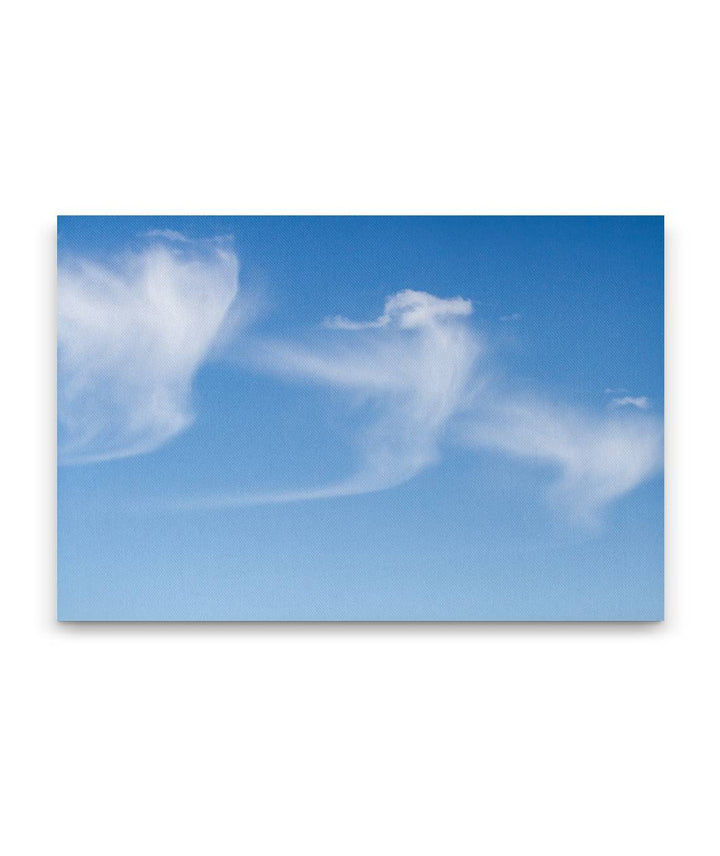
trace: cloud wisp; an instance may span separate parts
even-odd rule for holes
[[[261,369],[288,378],[332,387],[371,404],[372,418],[359,432],[356,441],[358,462],[354,471],[338,481],[315,488],[208,498],[204,505],[276,503],[353,495],[387,489],[406,482],[438,459],[440,437],[464,400],[476,360],[482,349],[482,341],[464,321],[472,311],[471,301],[460,298],[443,299],[420,291],[407,290],[387,298],[382,316],[371,322],[354,322],[338,316],[323,324],[331,330],[312,347],[276,342],[265,343],[255,357]]]
[[[630,396],[615,397],[611,400],[610,405],[615,408],[628,407],[633,407],[642,410],[648,410],[650,406],[650,400],[645,396],[634,397]]]
[[[70,256],[58,262],[58,388],[59,460],[63,463],[99,462],[153,451],[192,423],[191,380],[211,347],[237,292],[238,262],[234,253],[222,242],[192,242],[158,234],[141,252],[127,253],[105,265]]]
[[[562,508],[564,514],[583,524],[596,525],[605,506],[636,487],[660,469],[663,455],[663,434],[661,421],[650,414],[620,413],[612,415],[590,413],[569,406],[553,404],[536,397],[494,397],[480,405],[472,416],[466,419],[459,432],[461,442],[470,447],[504,453],[519,459],[553,467],[558,474],[549,491],[551,501]]]

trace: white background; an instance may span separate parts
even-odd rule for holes
[[[4,11],[0,50],[2,324],[2,723],[0,850],[8,854],[635,854],[718,853],[718,454],[718,30],[714,4],[694,2],[300,3],[67,2],[14,4]],[[665,213],[667,218],[667,621],[659,626],[60,626],[54,622],[54,218],[56,213]]]

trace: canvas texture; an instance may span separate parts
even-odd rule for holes
[[[663,217],[169,217],[58,217],[58,618],[67,621],[657,621],[663,618],[663,426],[664,232]]]

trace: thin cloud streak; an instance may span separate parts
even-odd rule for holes
[[[631,406],[641,410],[647,410],[650,406],[650,402],[648,398],[644,396],[637,397],[627,396],[617,398],[613,398],[609,405],[616,408]]]

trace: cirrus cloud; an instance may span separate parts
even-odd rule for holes
[[[108,263],[96,263],[83,258],[65,257],[58,262],[58,390],[59,458],[62,463],[98,462],[153,451],[192,423],[191,386],[195,373],[208,352],[237,293],[238,262],[234,253],[222,242],[192,242],[156,234],[173,242],[156,240],[139,252],[129,252]]]
[[[381,314],[372,320],[354,320],[338,315],[326,318],[307,343],[295,335],[284,341],[255,339],[252,367],[287,380],[327,386],[350,400],[367,401],[366,418],[357,427],[354,439],[355,459],[348,472],[328,484],[252,494],[240,493],[199,497],[175,505],[201,507],[301,501],[380,491],[405,483],[439,460],[444,443],[454,442],[471,449],[491,451],[552,468],[555,472],[548,497],[571,517],[586,524],[596,524],[607,505],[648,479],[662,467],[662,421],[651,413],[647,396],[628,396],[622,388],[608,389],[611,410],[598,413],[548,401],[538,394],[526,396],[500,390],[492,380],[499,370],[488,354],[484,336],[471,324],[472,302],[462,297],[443,297],[410,288],[387,297]],[[59,458],[62,463],[94,462],[153,452],[193,422],[192,384],[197,371],[218,343],[231,350],[238,341],[227,341],[227,330],[253,313],[252,299],[236,300],[239,263],[226,240],[192,241],[176,232],[146,233],[147,247],[103,263],[65,256],[59,264],[58,374]]]
[[[373,418],[359,430],[356,440],[358,464],[354,472],[330,484],[307,489],[214,498],[209,504],[281,502],[374,492],[402,484],[436,461],[439,454],[439,442],[446,426],[463,403],[477,358],[483,349],[482,338],[463,321],[472,311],[472,302],[461,298],[444,298],[409,289],[388,297],[382,316],[370,322],[354,322],[337,316],[323,325],[333,331],[342,331],[343,338],[329,334],[311,347],[289,342],[267,342],[260,346],[255,359],[262,369],[285,377],[330,386],[372,402]]]
[[[549,466],[557,473],[549,489],[549,500],[561,507],[564,514],[584,524],[595,525],[599,522],[602,510],[611,502],[635,488],[661,468],[663,455],[663,433],[661,420],[649,414],[619,413],[615,415],[595,414],[576,407],[552,403],[537,397],[494,394],[478,404],[474,412],[466,417],[459,431],[461,442],[470,447],[503,453],[528,462]]]

